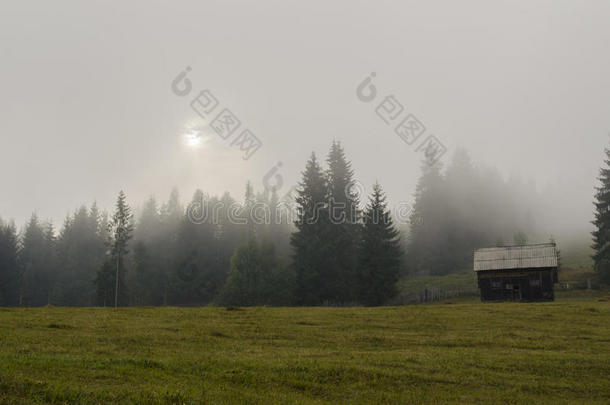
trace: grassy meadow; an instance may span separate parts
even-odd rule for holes
[[[610,404],[610,301],[583,293],[581,297],[546,303],[498,303],[465,302],[381,308],[122,308],[77,308],[0,309],[0,404],[85,404],[120,403],[183,404],[377,403],[434,404]]]

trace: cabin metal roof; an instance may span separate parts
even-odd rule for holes
[[[557,267],[557,256],[555,244],[545,244],[514,246],[487,248],[477,249],[474,254],[474,271],[515,269],[534,268],[548,268]]]

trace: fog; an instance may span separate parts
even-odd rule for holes
[[[380,102],[391,95],[426,127],[425,137],[432,133],[448,151],[441,159],[446,167],[457,150],[464,149],[479,168],[496,168],[506,182],[517,179],[539,191],[540,197],[514,199],[526,205],[534,199],[537,232],[586,235],[590,228],[594,188],[610,129],[610,53],[609,3],[604,1],[466,2],[349,1],[326,2],[262,1],[120,2],[4,2],[0,16],[0,142],[2,153],[0,161],[0,217],[22,225],[33,212],[59,226],[67,213],[96,200],[99,206],[110,210],[121,188],[136,208],[152,195],[164,201],[175,186],[187,202],[197,187],[217,196],[226,191],[241,200],[247,179],[261,190],[264,176],[278,163],[284,191],[297,182],[312,150],[323,160],[333,139],[342,143],[357,178],[368,190],[378,180],[393,203],[413,200],[423,154],[401,139],[375,112]],[[223,108],[228,108],[263,144],[248,160],[230,139],[221,139],[191,107],[191,101],[207,88]],[[172,90],[172,81],[188,67],[192,92],[182,97]],[[357,87],[372,73],[377,99],[364,103],[357,95]],[[195,128],[197,142],[189,142],[184,135]]]

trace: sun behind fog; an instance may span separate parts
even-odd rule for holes
[[[202,135],[200,131],[192,130],[188,130],[184,135],[184,139],[185,145],[189,147],[190,148],[199,148],[204,144],[204,140]]]

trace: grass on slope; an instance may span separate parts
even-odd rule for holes
[[[472,270],[441,276],[423,276],[411,277],[400,280],[398,284],[399,293],[394,303],[400,305],[416,303],[420,301],[422,294],[425,290],[439,290],[453,300],[466,297],[469,299],[480,296],[476,274]]]
[[[15,309],[0,308],[0,404],[186,403],[235,404],[315,403],[506,404],[607,404],[610,400],[610,303],[590,299],[538,304],[505,303],[501,304],[466,303],[374,308],[248,308],[230,311],[224,308],[129,308],[121,309],[89,308],[73,309],[61,308]]]

